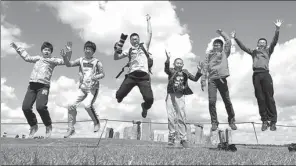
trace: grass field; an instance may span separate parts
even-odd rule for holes
[[[95,148],[99,139],[82,138],[64,139],[51,139],[37,140],[23,139],[1,138],[1,156],[0,156],[2,165],[143,165],[207,165],[220,164],[259,165],[296,165],[296,153],[290,153],[286,147],[245,146],[239,145],[237,146],[238,150],[235,152],[230,152],[218,151],[215,146],[199,145],[194,145],[189,149],[182,149],[180,145],[173,147],[168,147],[166,143],[145,141],[129,140],[103,139],[101,141],[99,147]]]

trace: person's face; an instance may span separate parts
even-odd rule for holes
[[[267,44],[266,40],[259,40],[257,44],[257,47],[260,49],[262,49],[266,47],[267,45]]]
[[[177,59],[176,61],[175,59],[174,66],[176,69],[181,70],[183,68],[184,64],[183,65],[183,60],[179,59]]]
[[[44,58],[48,58],[51,57],[51,53],[52,55],[51,50],[50,48],[43,48],[42,50],[42,54]]]
[[[140,41],[139,36],[133,36],[130,38],[130,42],[132,46],[137,46],[138,45]]]
[[[217,52],[218,51],[222,51],[222,44],[217,42],[215,43],[213,43],[213,51]]]
[[[92,58],[92,57],[94,53],[93,49],[91,47],[87,47],[84,49],[85,57],[89,59]]]

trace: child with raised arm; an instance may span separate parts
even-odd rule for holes
[[[275,34],[272,41],[268,47],[266,38],[260,38],[257,43],[257,49],[249,49],[236,37],[236,33],[232,31],[232,36],[240,48],[247,53],[252,56],[253,62],[253,85],[255,90],[255,94],[257,101],[262,122],[261,130],[264,131],[270,126],[271,131],[276,131],[277,116],[277,112],[275,102],[273,95],[274,95],[273,81],[271,76],[269,73],[269,64],[270,58],[278,41],[280,27],[283,22],[281,20],[277,20],[274,24],[275,24],[276,28]]]
[[[53,48],[52,44],[48,42],[44,42],[41,47],[41,55],[35,56],[30,56],[26,50],[18,46],[14,43],[11,43],[11,47],[15,49],[18,54],[27,62],[34,63],[33,70],[30,77],[29,84],[25,97],[23,101],[22,108],[24,114],[30,127],[30,131],[29,138],[34,138],[35,133],[38,131],[38,127],[37,120],[36,116],[32,110],[33,105],[36,100],[36,108],[43,122],[46,127],[46,138],[49,138],[51,136],[52,128],[52,123],[50,115],[47,106],[50,86],[50,82],[53,71],[56,66],[60,65],[64,65],[64,61],[59,58],[52,57]]]
[[[68,138],[74,134],[75,134],[75,130],[74,126],[76,122],[77,111],[77,107],[81,102],[85,100],[86,104],[85,105],[85,109],[88,113],[92,120],[94,124],[94,132],[98,132],[100,128],[100,124],[98,116],[93,105],[96,100],[97,96],[99,92],[99,84],[100,86],[99,80],[105,77],[102,63],[98,59],[93,56],[96,50],[96,44],[90,41],[87,41],[84,46],[84,57],[79,58],[73,61],[69,61],[67,54],[71,54],[71,45],[66,47],[66,53],[61,49],[61,55],[63,58],[67,67],[79,67],[80,82],[79,89],[79,93],[75,102],[68,106],[68,125],[69,127],[67,133],[63,138]]]
[[[166,106],[168,117],[169,141],[168,145],[174,145],[177,133],[179,133],[181,140],[181,145],[185,148],[189,147],[186,134],[187,132],[186,120],[185,103],[185,95],[189,95],[194,94],[188,85],[188,80],[192,81],[197,82],[202,75],[200,66],[198,66],[198,70],[195,76],[190,73],[185,69],[183,69],[184,64],[182,58],[176,58],[174,61],[174,68],[170,68],[170,54],[166,53],[167,59],[165,65],[164,71],[168,76],[167,95],[166,100]]]
[[[135,86],[138,86],[144,100],[141,104],[142,110],[141,114],[143,118],[146,118],[148,110],[152,107],[154,101],[153,92],[151,86],[151,78],[149,73],[151,73],[150,69],[151,69],[153,63],[152,58],[150,53],[149,55],[149,49],[152,36],[152,30],[150,20],[151,17],[148,15],[146,16],[147,24],[147,29],[148,35],[145,43],[140,43],[140,38],[138,34],[134,33],[130,35],[130,42],[132,46],[128,49],[124,51],[120,50],[121,54],[117,52],[121,49],[117,49],[115,46],[114,60],[119,60],[125,58],[129,58],[129,69],[128,74],[126,74],[124,80],[119,88],[116,93],[116,99],[120,104],[123,100],[130,92]],[[118,45],[118,43],[115,44]]]
[[[235,115],[230,97],[229,92],[227,81],[227,77],[230,76],[228,64],[228,58],[231,52],[231,40],[229,36],[224,32],[220,29],[216,31],[219,35],[223,37],[226,43],[223,46],[223,41],[219,39],[214,40],[213,45],[213,49],[206,55],[204,63],[204,74],[201,79],[201,87],[203,91],[206,86],[206,81],[208,81],[208,89],[209,105],[209,109],[211,120],[212,125],[211,130],[214,131],[218,129],[219,123],[217,115],[216,107],[217,95],[217,89],[218,89],[223,100],[228,116],[228,123],[232,130],[237,130],[237,126],[235,124]]]

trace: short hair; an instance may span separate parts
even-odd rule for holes
[[[44,42],[41,47],[41,51],[45,48],[49,48],[51,51],[52,54],[53,50],[53,45],[52,44],[48,42]]]
[[[262,38],[258,39],[257,44],[260,40],[264,40],[267,44],[267,39],[265,38]]]
[[[183,59],[179,58],[177,58],[174,60],[174,64],[177,60],[181,60],[183,63]]]
[[[223,45],[223,41],[221,39],[218,39],[214,40],[213,44],[219,43],[219,45],[220,43],[222,47]]]
[[[130,39],[134,36],[140,37],[139,36],[137,33],[132,33],[130,36]]]
[[[89,48],[93,49],[94,53],[96,50],[96,44],[90,41],[87,41],[84,46],[84,49],[86,49],[86,47],[91,47]]]

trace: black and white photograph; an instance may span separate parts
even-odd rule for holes
[[[291,1],[133,1],[6,1],[1,1],[1,148],[0,161],[2,165],[296,165],[296,8],[296,1]]]

